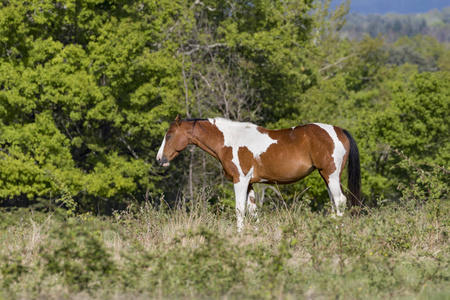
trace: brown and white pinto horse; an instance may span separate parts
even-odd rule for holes
[[[255,197],[252,184],[256,183],[279,184],[293,183],[307,176],[317,168],[326,183],[330,199],[338,216],[342,216],[346,203],[346,198],[342,191],[340,178],[345,165],[348,160],[348,188],[350,192],[351,204],[355,205],[359,201],[360,187],[360,167],[358,147],[349,132],[338,127],[324,124],[310,124],[279,130],[271,130],[249,123],[234,122],[222,118],[206,119],[190,119],[182,120],[178,115],[167,131],[157,155],[157,162],[166,167],[182,151],[190,144],[194,144],[214,157],[221,163],[226,177],[233,182],[234,186],[236,201],[237,225],[238,231],[242,231],[246,202],[249,213],[256,217],[256,210]]]

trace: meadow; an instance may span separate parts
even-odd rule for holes
[[[105,217],[98,217],[88,214],[68,216],[67,211],[44,213],[23,209],[1,213],[0,258],[0,299],[131,299],[380,299],[447,299],[450,295],[450,245],[449,241],[450,223],[450,206],[448,202],[431,201],[427,202],[407,201],[394,203],[380,202],[378,208],[364,209],[357,215],[346,214],[343,218],[331,218],[329,207],[315,213],[310,210],[307,196],[290,205],[286,205],[283,199],[271,199],[260,211],[260,221],[247,220],[246,229],[240,235],[236,232],[234,210],[226,206],[210,205],[202,198],[190,205],[180,205],[176,208],[160,207],[156,209],[151,201]]]
[[[449,9],[424,15],[348,17],[349,1],[330,10],[331,0],[248,1],[164,0],[45,0],[33,1],[12,0],[0,2],[0,240],[0,299],[425,299],[450,299],[450,204],[448,184],[450,180],[450,83]],[[157,166],[155,158],[169,125],[179,113],[186,118],[224,117],[234,121],[251,122],[273,130],[311,123],[327,123],[347,129],[357,141],[361,157],[363,208],[338,219],[331,218],[326,187],[317,171],[298,183],[267,191],[259,222],[248,219],[244,232],[237,234],[233,186],[227,182],[217,161],[203,152],[189,148],[167,169]],[[367,34],[355,39],[342,38],[353,33]]]

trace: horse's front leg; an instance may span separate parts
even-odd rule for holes
[[[246,181],[241,181],[234,184],[235,195],[236,201],[236,207],[237,223],[237,227],[238,233],[242,231],[244,226],[245,206],[247,198],[249,183]]]

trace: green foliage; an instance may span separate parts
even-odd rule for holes
[[[431,72],[440,70],[445,71],[449,71],[450,69],[448,58],[450,54],[450,49],[444,44],[440,44],[435,37],[418,35],[411,38],[405,37],[399,39],[391,45],[388,45],[389,58],[387,63],[398,65],[402,65],[406,63],[413,64],[418,66],[419,71],[429,71]]]
[[[370,159],[372,166],[381,176],[386,177],[384,189],[391,188],[390,196],[384,195],[396,199],[394,190],[400,181],[405,184],[416,181],[421,175],[411,168],[402,165],[403,157],[385,149],[382,145],[388,145],[393,148],[400,150],[415,163],[422,164],[427,171],[426,165],[449,166],[449,139],[446,133],[450,128],[446,115],[450,105],[448,83],[448,72],[428,73],[416,74],[411,77],[410,81],[394,80],[390,81],[388,93],[391,99],[385,110],[373,115],[373,119],[366,123],[372,130],[371,136],[373,140],[373,155]]]
[[[43,276],[50,276],[54,274],[61,277],[67,286],[70,286],[75,292],[89,288],[95,289],[100,286],[99,282],[110,279],[115,273],[116,267],[102,241],[100,237],[100,231],[92,231],[96,227],[68,223],[50,233],[49,237],[59,243],[50,249],[43,244],[39,250],[39,254],[42,259],[39,266],[43,271]]]
[[[17,256],[13,258],[5,259],[5,263],[2,267],[1,272],[3,280],[3,288],[7,288],[19,280],[21,276],[28,272],[28,270],[26,266],[25,267],[20,256]]]
[[[446,72],[440,73],[425,73],[412,76],[409,82],[394,81],[390,82],[392,93],[392,99],[389,106],[375,119],[376,133],[380,141],[385,142],[396,148],[401,149],[414,160],[421,158],[426,162],[446,166],[450,161],[450,152],[449,146],[450,138],[446,134],[450,129],[450,124],[445,116],[450,108],[450,89],[447,83],[450,79],[450,74]]]
[[[0,13],[6,17],[0,35],[2,39],[0,109],[0,137],[2,176],[0,183],[0,198],[40,200],[36,197],[56,198],[65,193],[84,203],[81,207],[96,207],[91,201],[95,196],[113,200],[112,206],[129,193],[144,194],[146,189],[155,189],[154,183],[149,180],[148,152],[153,157],[158,138],[164,128],[159,127],[165,116],[172,115],[179,110],[178,97],[181,91],[178,87],[180,62],[174,55],[174,50],[167,46],[161,48],[157,45],[165,40],[164,32],[170,24],[166,19],[179,8],[169,4],[157,7],[150,2],[143,4],[128,1],[111,4],[101,1],[55,3],[51,1],[32,2],[13,1],[2,5]],[[62,191],[52,178],[57,178],[67,189]],[[146,21],[151,14],[157,18]],[[161,9],[165,10],[164,14],[156,13]]]
[[[152,258],[157,261],[150,276],[150,284],[154,286],[159,284],[162,289],[168,291],[173,291],[186,289],[204,291],[208,294],[219,295],[226,293],[237,283],[244,281],[244,269],[245,265],[244,261],[237,256],[241,251],[235,246],[229,243],[227,239],[219,236],[214,232],[203,228],[193,232],[188,232],[174,239],[172,250]],[[198,239],[204,242],[190,251],[186,251],[182,241],[187,239]]]
[[[425,166],[432,169],[430,172],[426,171],[418,166],[403,154],[396,150],[392,150],[404,159],[400,165],[403,165],[403,168],[411,168],[417,176],[416,182],[410,182],[408,187],[402,183],[398,184],[398,188],[402,193],[401,201],[410,201],[414,207],[416,205],[422,205],[428,201],[437,208],[435,214],[439,214],[439,205],[441,200],[448,200],[448,186],[447,182],[450,177],[450,170],[434,165],[427,165]]]

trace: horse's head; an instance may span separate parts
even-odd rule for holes
[[[165,167],[169,166],[170,162],[182,151],[187,147],[189,143],[189,139],[187,134],[185,130],[182,125],[182,121],[180,115],[178,115],[173,123],[172,122],[164,138],[156,158],[159,164]]]

